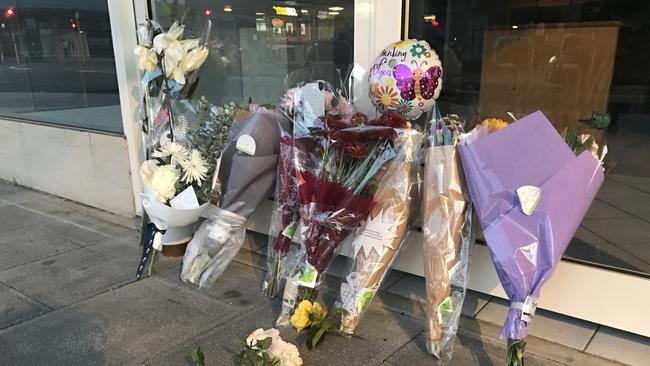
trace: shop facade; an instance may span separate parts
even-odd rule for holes
[[[594,112],[609,113],[613,124],[599,136],[599,143],[608,143],[611,163],[603,187],[541,298],[541,308],[650,337],[650,325],[638,320],[650,302],[650,165],[647,160],[650,144],[650,53],[645,45],[650,37],[650,6],[643,1],[539,1],[516,0],[492,2],[403,0],[248,1],[178,0],[172,3],[195,10],[187,31],[199,34],[205,16],[213,20],[209,57],[196,92],[216,104],[253,100],[259,104],[276,103],[287,86],[302,80],[325,79],[346,90],[360,111],[372,113],[365,75],[378,51],[397,39],[409,37],[427,40],[440,56],[445,70],[439,106],[443,114],[454,113],[471,122],[490,117],[511,118],[541,110],[559,127],[578,124]],[[137,42],[134,25],[152,17],[167,26],[157,1],[68,1],[0,1],[2,24],[0,31],[0,133],[6,141],[0,149],[0,178],[130,217],[140,213],[139,197],[142,187],[137,172],[142,158],[141,135],[137,117],[139,75],[132,51]],[[492,267],[486,246],[477,244],[471,257],[470,289],[505,298]],[[413,231],[407,248],[395,264],[396,269],[423,276],[420,233]],[[267,231],[271,201],[252,218],[251,230]]]

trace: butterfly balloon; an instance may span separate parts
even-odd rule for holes
[[[442,67],[439,57],[426,41],[420,41],[411,39],[393,43],[380,52],[369,73],[370,97],[372,102],[381,112],[392,111],[398,111],[408,119],[413,120],[432,108],[440,92],[442,85]]]

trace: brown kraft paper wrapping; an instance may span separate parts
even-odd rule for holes
[[[341,331],[351,334],[356,328],[365,309],[373,298],[397,253],[409,229],[409,215],[411,188],[415,182],[413,156],[415,149],[420,144],[421,134],[415,131],[408,130],[408,135],[400,137],[402,146],[398,147],[398,157],[386,166],[387,172],[381,181],[374,197],[375,205],[367,220],[358,232],[353,242],[353,264],[343,281],[339,300],[341,307],[345,308],[349,313],[342,316]],[[388,231],[392,235],[374,235],[375,239],[381,242],[383,249],[380,254],[373,248],[369,249],[365,247],[355,248],[369,231],[374,234],[379,220],[380,226],[389,227]]]
[[[430,353],[440,357],[448,343],[451,348],[464,298],[467,278],[469,244],[471,237],[471,209],[468,199],[464,195],[466,188],[460,165],[460,161],[455,145],[444,145],[426,149],[423,194],[424,267],[426,282],[426,302],[428,337],[427,347]],[[452,289],[453,284],[458,290]]]

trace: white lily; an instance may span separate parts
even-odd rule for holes
[[[134,50],[134,53],[137,58],[137,61],[139,69],[147,71],[152,71],[156,69],[158,64],[158,60],[154,49],[145,47],[141,45],[137,45]]]
[[[195,39],[189,39],[181,40],[180,42],[186,52],[188,52],[199,47],[200,41],[199,37]]]
[[[206,47],[202,47],[193,50],[189,52],[184,56],[180,62],[179,69],[186,73],[190,72],[199,68],[206,60],[208,56],[209,52]]]
[[[164,55],[163,60],[166,76],[168,78],[172,77],[176,68],[178,67],[180,62],[186,54],[181,44],[177,41],[172,41],[164,51]]]

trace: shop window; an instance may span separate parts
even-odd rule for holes
[[[70,0],[63,2],[39,0],[14,0],[0,2],[0,82],[0,116],[87,129],[122,133],[122,124],[108,9],[106,0]]]
[[[212,103],[243,102],[250,100],[262,104],[279,102],[284,90],[302,81],[322,79],[338,82],[348,75],[353,66],[354,2],[341,0],[328,2],[309,0],[298,3],[261,0],[233,1],[230,5],[204,0],[186,0],[183,5],[174,3],[180,13],[187,7],[192,8],[195,15],[189,20],[186,28],[192,38],[200,36],[205,20],[204,9],[210,8],[213,25],[210,37],[210,55],[202,70],[202,77],[194,95],[205,95]],[[155,18],[165,27],[171,25],[158,8],[156,0],[151,2]],[[230,11],[217,11],[227,6]],[[343,10],[330,11],[332,7]]]
[[[534,1],[474,1],[410,0],[408,7],[408,37],[427,40],[439,54],[444,65],[443,90],[438,102],[442,113],[457,113],[472,124],[489,117],[510,118],[508,112],[520,117],[539,109],[559,128],[566,126],[585,126],[580,120],[589,118],[594,111],[611,115],[611,125],[606,130],[596,131],[598,142],[609,146],[606,180],[565,255],[568,259],[650,276],[650,184],[650,141],[650,51],[647,46],[650,35],[650,2],[639,0]]]

